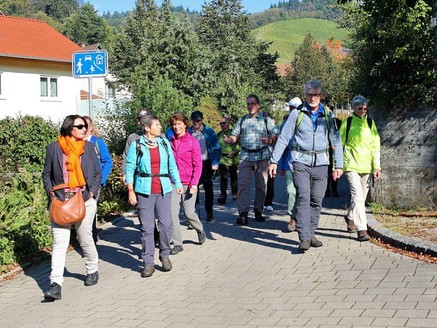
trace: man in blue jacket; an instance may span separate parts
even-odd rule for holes
[[[343,173],[343,149],[339,132],[335,125],[333,112],[321,105],[322,87],[320,81],[310,80],[305,85],[305,101],[302,107],[291,112],[279,136],[272,155],[269,170],[269,175],[276,176],[277,165],[285,149],[291,140],[291,153],[295,184],[298,196],[296,209],[297,229],[300,238],[299,250],[305,252],[311,247],[320,247],[324,244],[314,236],[318,226],[322,207],[322,201],[326,190],[329,159],[329,148],[331,143],[334,148],[335,169],[332,173],[334,180],[338,180]]]
[[[188,130],[190,134],[194,136],[199,142],[202,155],[202,174],[198,185],[202,184],[205,192],[205,208],[207,216],[207,221],[210,222],[214,220],[213,213],[213,201],[214,197],[213,184],[213,177],[215,172],[218,168],[221,154],[221,147],[217,136],[214,130],[203,123],[203,113],[199,111],[194,111],[191,115],[191,119],[193,124]]]

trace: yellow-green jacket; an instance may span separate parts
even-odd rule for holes
[[[344,151],[344,159],[343,168],[344,172],[353,171],[361,174],[372,173],[376,170],[381,169],[380,162],[380,137],[375,122],[372,122],[371,128],[369,127],[366,114],[362,119],[355,115],[352,115],[352,120],[347,140],[346,139],[347,119],[343,119],[340,129],[340,133]]]

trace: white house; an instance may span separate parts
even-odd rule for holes
[[[0,118],[20,114],[37,115],[57,121],[68,115],[76,112],[76,101],[80,96],[80,82],[72,77],[71,63],[73,51],[81,51],[82,48],[64,36],[46,23],[38,20],[8,16],[0,16]]]
[[[47,119],[51,119],[56,122],[71,114],[89,114],[88,79],[75,79],[72,75],[72,57],[74,52],[85,50],[73,42],[46,23],[39,20],[0,15],[0,119],[10,116],[14,118],[17,114],[39,116]],[[109,104],[116,96],[115,92],[105,78],[93,79],[94,85],[92,89],[93,107],[98,109],[104,99],[108,99]]]

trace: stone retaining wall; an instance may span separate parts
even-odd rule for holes
[[[437,207],[437,174],[436,170],[437,164],[437,109],[422,108],[409,111],[405,111],[394,114],[379,112],[375,109],[371,109],[370,116],[375,119],[381,138],[381,162],[383,175],[381,181],[376,182],[371,192],[374,200],[379,203],[392,207],[406,208],[423,207]]]

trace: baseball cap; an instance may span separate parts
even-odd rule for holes
[[[292,106],[296,108],[302,104],[302,102],[300,98],[298,97],[294,97],[296,98],[291,99],[289,103],[288,102],[288,106]]]
[[[203,115],[202,112],[198,111],[193,111],[195,112],[192,112],[191,116],[191,120],[195,120],[194,121],[203,119]]]

